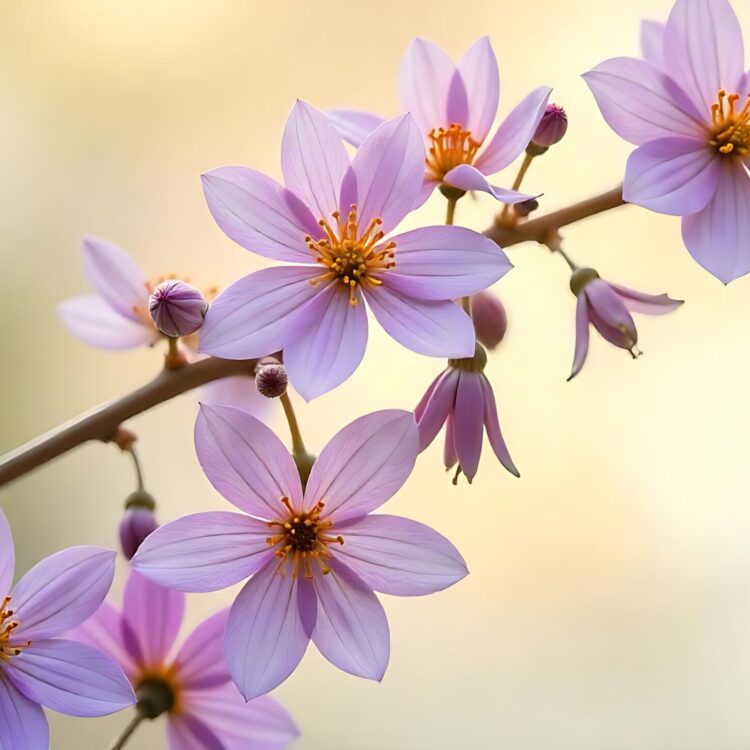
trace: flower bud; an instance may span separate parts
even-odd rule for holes
[[[530,199],[525,201],[518,203],[513,206],[514,211],[517,216],[524,218],[528,217],[531,213],[539,208],[539,202],[535,199]]]
[[[270,357],[258,364],[255,377],[256,388],[260,394],[268,398],[278,398],[286,392],[288,384],[288,377],[284,365]]]
[[[598,273],[595,269],[587,267],[578,268],[572,273],[570,281],[570,287],[571,291],[576,297],[579,296],[588,283],[595,279],[600,278]]]
[[[208,307],[206,300],[198,289],[180,280],[168,280],[159,284],[151,295],[149,301],[149,310],[152,318],[158,330],[169,337],[176,337],[188,335],[198,330],[201,326]]]
[[[119,525],[119,534],[121,549],[125,557],[129,560],[134,556],[140,545],[159,525],[154,515],[155,501],[151,495],[143,491],[136,491],[127,498],[125,505],[125,514]]]
[[[507,315],[504,307],[499,299],[492,293],[485,291],[471,295],[471,314],[477,339],[485,346],[490,349],[494,349],[504,338],[507,328]]]
[[[567,130],[568,124],[567,116],[564,109],[554,104],[549,104],[546,108],[545,112],[531,140],[532,144],[545,149],[559,142],[564,136]]]

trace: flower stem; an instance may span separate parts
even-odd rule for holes
[[[183,353],[179,349],[177,337],[167,337],[168,343],[168,351],[165,357],[165,368],[171,370],[175,370],[183,367],[188,363]]]
[[[144,485],[142,467],[134,446],[132,443],[126,450],[132,458],[135,470],[137,483],[137,489],[140,493],[144,491]]]
[[[306,453],[305,445],[302,439],[301,434],[296,416],[288,394],[286,392],[279,397],[284,410],[291,434],[293,450],[293,454],[298,455],[302,455]]]
[[[518,191],[527,172],[535,156],[536,155],[526,152],[524,158],[514,182],[511,188],[515,191]]]
[[[121,733],[113,742],[110,746],[110,750],[121,750],[126,744],[135,731],[145,718],[144,714],[138,711]]]
[[[446,225],[453,225],[454,223],[455,211],[458,200],[457,198],[451,198],[453,197],[447,199]]]

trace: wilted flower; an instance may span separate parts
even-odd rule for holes
[[[567,130],[568,124],[568,119],[565,110],[557,105],[548,103],[543,116],[532,138],[532,144],[546,151],[546,149],[562,140]]]
[[[481,344],[490,349],[494,349],[503,339],[507,330],[507,314],[499,298],[491,292],[485,291],[472,295],[470,299],[470,309],[477,339]]]
[[[183,281],[177,280],[167,280],[159,284],[154,290],[149,299],[149,311],[154,323],[159,331],[170,337],[186,336],[198,330],[202,324],[208,305],[203,295],[199,290]]]
[[[0,511],[0,656],[0,747],[9,750],[46,750],[49,746],[49,729],[41,706],[69,715],[86,717],[101,716],[121,710],[135,701],[132,689],[121,669],[108,657],[85,645],[55,637],[88,618],[104,600],[113,578],[115,552],[95,547],[74,547],[50,556],[33,567],[11,590],[15,561],[12,535],[4,514]]]
[[[237,359],[263,356],[283,349],[285,367],[296,390],[307,400],[326,392],[348,378],[360,363],[366,347],[368,322],[364,301],[385,330],[402,345],[427,356],[469,356],[475,339],[470,319],[452,300],[490,286],[512,266],[493,242],[477,232],[454,226],[427,227],[385,238],[416,205],[422,188],[423,149],[418,129],[409,115],[382,124],[365,141],[350,164],[345,146],[323,113],[298,100],[289,116],[282,141],[282,169],[287,187],[252,169],[223,167],[203,175],[204,191],[214,218],[228,236],[249,250],[271,258],[299,264],[260,270],[229,286],[211,305],[200,333],[200,350],[213,355]]]
[[[476,190],[485,191],[507,204],[527,200],[530,196],[491,185],[487,178],[508,166],[526,149],[544,113],[551,90],[547,87],[537,88],[525,97],[509,114],[486,146],[482,149],[496,116],[499,99],[499,78],[497,62],[489,39],[484,36],[475,42],[456,66],[441,48],[426,39],[417,36],[408,48],[401,65],[399,80],[399,94],[402,111],[413,114],[424,141],[426,150],[425,197],[437,186],[444,185],[465,191]],[[336,110],[329,115],[343,137],[355,146],[360,146],[369,132],[382,121],[378,116],[353,110]]]
[[[623,193],[624,199],[661,213],[682,216],[682,237],[693,259],[726,284],[750,271],[750,182],[747,167],[750,156],[750,75],[746,74],[742,32],[731,5],[725,0],[677,0],[663,30],[657,25],[646,26],[642,37],[647,59],[617,58],[605,61],[584,76],[607,122],[622,137],[638,146],[627,162]]]
[[[92,617],[69,635],[111,656],[121,665],[138,697],[137,710],[150,720],[166,714],[168,739],[171,750],[185,750],[189,748],[241,748],[245,750],[282,750],[300,734],[287,711],[269,696],[246,702],[231,682],[223,652],[223,640],[228,610],[223,610],[197,626],[176,651],[175,645],[183,620],[185,601],[184,594],[161,587],[131,571],[125,588],[122,612],[106,600]]]
[[[593,324],[602,337],[611,343],[630,352],[634,359],[640,353],[636,348],[638,336],[631,312],[653,315],[662,315],[674,310],[684,303],[680,300],[674,300],[665,295],[648,295],[619,285],[604,281],[593,268],[579,268],[572,273],[570,284],[571,290],[577,298],[576,321],[576,340],[573,367],[568,380],[572,379],[581,369],[587,357],[589,340],[589,323]]]
[[[389,660],[389,631],[385,613],[373,591],[406,596],[426,594],[447,588],[467,574],[464,560],[449,541],[421,523],[389,515],[368,515],[400,489],[413,468],[419,446],[413,414],[396,410],[377,412],[355,420],[331,440],[314,463],[304,491],[294,462],[281,441],[260,421],[234,408],[202,407],[196,426],[196,447],[200,463],[214,487],[248,515],[214,512],[194,514],[163,526],[147,539],[132,562],[135,568],[159,584],[187,591],[213,591],[250,577],[231,608],[226,633],[226,656],[233,680],[247,699],[269,692],[289,676],[301,660],[310,639],[333,665],[354,675],[381,680]]]
[[[474,357],[458,360],[451,360],[447,369],[433,381],[415,409],[419,438],[419,450],[423,451],[430,445],[445,423],[446,433],[444,460],[447,470],[458,464],[458,468],[453,481],[457,483],[459,473],[463,471],[470,484],[477,472],[482,449],[483,437],[485,430],[496,457],[508,471],[516,476],[521,476],[510,456],[500,429],[495,398],[491,385],[483,372],[487,362],[487,356],[481,345],[477,344]]]

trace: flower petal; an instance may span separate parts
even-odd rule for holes
[[[536,89],[527,95],[511,112],[500,126],[487,146],[476,160],[476,165],[483,173],[488,175],[500,171],[511,163],[526,149],[544,114],[552,89],[544,86]]]
[[[688,250],[696,261],[725,284],[750,272],[750,185],[750,176],[741,164],[726,163],[716,192],[713,198],[701,212],[684,218],[682,226],[682,236]]]
[[[491,184],[485,175],[476,167],[466,164],[462,164],[449,171],[445,176],[443,182],[465,191],[479,191],[488,193],[497,200],[507,204],[514,204],[522,202],[538,197],[499,187]]]
[[[309,509],[321,500],[325,502],[324,518],[330,518],[338,523],[363,516],[383,504],[398,491],[410,474],[416,461],[418,445],[417,427],[412,413],[400,410],[383,410],[366,415],[355,420],[338,432],[324,448],[313,465],[305,491],[305,508]]]
[[[135,703],[135,696],[130,683],[121,669],[110,657],[82,643],[57,638],[36,641],[19,655],[13,657],[12,663],[7,668],[7,674],[15,686],[29,699],[46,707],[67,715],[85,717],[93,717],[111,714]]]
[[[317,235],[319,227],[309,208],[291,191],[281,186],[274,180],[258,171],[242,167],[228,166],[212,170],[202,175],[203,190],[209,209],[220,228],[231,239],[243,247],[262,256],[278,260],[294,262],[305,262],[311,257],[304,239],[306,235]]]
[[[381,681],[389,662],[390,641],[388,624],[383,607],[374,593],[353,582],[351,574],[339,564],[328,576],[317,572],[313,578],[318,599],[318,616],[312,636],[312,640],[325,658],[340,669],[356,676]]]
[[[167,728],[167,736],[171,750],[227,750],[222,742],[203,720],[198,718],[192,714],[179,714],[175,716],[169,716]]]
[[[156,583],[183,591],[202,592],[219,590],[245,579],[261,568],[272,555],[266,542],[269,534],[267,523],[241,514],[221,512],[206,512],[186,516],[160,527],[143,542],[131,563],[135,569]]]
[[[446,425],[444,449],[444,464],[447,470],[455,466],[458,461],[455,445],[454,426],[454,420],[452,412],[446,420]]]
[[[664,65],[676,82],[678,82],[710,123],[710,107],[716,101],[718,91],[723,88],[730,92],[737,92],[737,86],[745,72],[743,36],[736,14],[727,0],[676,0],[666,25],[664,35]]]
[[[496,456],[502,465],[513,475],[520,478],[520,473],[512,460],[501,432],[494,393],[488,379],[484,377],[481,381],[482,392],[484,405],[484,424],[490,444]]]
[[[287,497],[295,508],[301,507],[302,489],[296,465],[279,438],[265,425],[254,417],[231,407],[202,405],[196,422],[195,441],[198,459],[210,482],[225,498],[247,513],[269,520],[274,520],[283,509],[280,498]],[[244,534],[251,533],[252,526],[247,525]]]
[[[198,398],[199,402],[209,405],[233,406],[266,421],[273,415],[274,400],[261,395],[258,391],[250,372],[248,375],[241,375],[223,378],[209,383],[201,387],[198,392]]]
[[[195,628],[185,641],[174,659],[176,667],[176,676],[184,690],[213,690],[224,682],[229,682],[230,678],[224,654],[224,638],[229,610],[226,608],[205,620]],[[231,687],[236,693],[236,688]]]
[[[112,309],[101,297],[88,296],[70,299],[63,302],[58,306],[58,316],[62,322],[72,335],[90,346],[111,350],[124,350],[148,346],[154,343],[157,337],[156,329],[145,325],[141,322],[136,322]]]
[[[503,251],[492,240],[477,232],[457,226],[436,226],[417,229],[392,238],[396,245],[396,267],[387,271],[388,287],[413,298],[432,300],[450,300],[472,294],[490,286],[511,269],[512,265]]]
[[[663,23],[651,20],[642,20],[640,32],[641,51],[643,56],[647,61],[660,68],[664,68],[664,42],[665,24]]]
[[[390,336],[404,346],[419,354],[438,357],[459,358],[472,356],[474,351],[474,332],[471,320],[462,309],[451,301],[441,301],[419,300],[390,289],[386,273],[383,286],[367,290],[365,294],[368,304],[378,321]]]
[[[303,398],[310,400],[329,391],[346,380],[356,369],[363,357],[366,349],[368,334],[366,310],[360,295],[356,305],[350,304],[348,288],[334,280],[298,312],[290,326],[284,351],[284,361],[290,381]]]
[[[407,519],[389,515],[369,515],[349,525],[335,527],[335,531],[344,537],[344,544],[336,548],[335,556],[356,573],[366,587],[387,594],[403,596],[414,596],[432,593],[445,589],[465,577],[468,572],[465,562],[456,548],[444,537],[426,525]]]
[[[589,346],[589,324],[588,305],[585,294],[582,293],[577,296],[576,315],[576,332],[574,358],[571,372],[567,380],[570,381],[580,372],[586,360]]]
[[[610,285],[618,294],[629,311],[643,314],[658,315],[662,315],[674,311],[682,305],[684,301],[670,298],[667,294],[655,295],[645,294],[617,284],[610,283]]]
[[[454,440],[460,467],[471,484],[477,471],[481,454],[483,437],[484,409],[484,402],[482,388],[482,373],[460,371],[453,416],[454,422]]]
[[[435,383],[433,390],[425,406],[422,414],[418,418],[419,446],[420,452],[426,449],[435,438],[453,410],[454,406],[459,377],[459,371],[453,368],[449,368],[444,371]]]
[[[304,101],[297,100],[287,120],[282,139],[281,152],[281,166],[286,186],[302,199],[315,215],[316,219],[327,219],[337,209],[341,183],[349,167],[350,162],[343,142],[326,115]]]
[[[61,551],[39,562],[17,583],[12,592],[13,608],[20,623],[19,629],[16,634],[24,639],[37,640],[57,635],[81,623],[94,613],[107,595],[114,575],[115,552],[103,548],[88,546],[79,546]]]
[[[47,721],[43,711],[39,705],[31,701],[18,691],[0,671],[0,750],[47,750],[49,746],[49,731]]]
[[[469,111],[467,120],[463,123],[477,141],[484,141],[494,121],[497,112],[499,97],[499,73],[496,57],[488,36],[484,36],[478,39],[465,53],[458,66],[467,94]]]
[[[446,101],[446,116],[447,122],[463,124],[468,121],[469,111],[469,106],[466,88],[460,72],[456,69],[453,74],[450,83]]]
[[[0,510],[0,598],[4,597],[10,590],[13,579],[15,563],[14,545],[12,533],[6,517],[1,508]]]
[[[586,297],[588,303],[589,319],[600,334],[608,341],[616,346],[629,350],[637,343],[637,330],[631,315],[626,308],[622,300],[608,283],[600,279],[595,279],[586,285],[583,293]]]
[[[385,121],[381,116],[372,113],[354,110],[339,109],[326,112],[327,116],[342,139],[359,149],[366,137]]]
[[[293,266],[263,269],[242,278],[225,289],[209,307],[200,332],[199,351],[226,358],[239,359],[265,356],[281,349],[293,314],[321,291],[309,282],[321,275],[320,268],[311,266]]]
[[[272,561],[257,573],[243,588],[231,608],[227,624],[225,640],[225,651],[231,677],[246,700],[265,694],[283,682],[297,667],[308,645],[309,637],[303,626],[298,605],[298,587],[302,579],[279,573],[276,562]]]
[[[667,136],[681,136],[700,138],[705,132],[706,113],[698,111],[688,97],[671,78],[650,62],[633,58],[620,57],[604,61],[583,76],[594,96],[604,118],[613,130],[626,140],[636,145]]]

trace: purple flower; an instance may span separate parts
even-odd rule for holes
[[[640,354],[636,348],[638,336],[631,312],[653,315],[662,315],[670,312],[682,305],[683,301],[669,298],[666,294],[658,295],[648,295],[619,285],[604,281],[593,268],[578,268],[572,275],[570,284],[572,293],[577,296],[576,323],[576,340],[573,366],[568,381],[579,373],[587,357],[589,341],[589,323],[593,324],[602,337],[611,343],[630,352],[634,359]]]
[[[421,523],[389,515],[368,515],[400,489],[413,468],[419,447],[413,414],[396,410],[380,411],[355,420],[336,435],[321,452],[313,466],[304,491],[294,462],[280,440],[261,422],[237,409],[203,406],[196,423],[196,447],[200,463],[213,486],[247,515],[222,512],[196,513],[161,527],[146,540],[133,560],[134,567],[159,584],[186,591],[209,591],[225,588],[252,575],[231,607],[224,646],[231,676],[244,696],[249,699],[270,691],[288,677],[299,663],[311,638],[330,663],[351,674],[380,681],[389,660],[389,628],[383,608],[373,591],[402,596],[422,595],[444,589],[467,575],[464,560],[449,541]]]
[[[0,656],[0,747],[9,750],[47,750],[49,743],[48,725],[41,706],[69,715],[85,717],[100,716],[118,711],[133,703],[135,699],[127,679],[115,662],[87,646],[55,637],[89,617],[104,600],[113,578],[115,552],[95,547],[74,547],[50,556],[36,565],[11,589],[15,560],[12,534],[4,514],[0,511]]]
[[[470,484],[477,472],[482,449],[483,435],[485,431],[495,454],[500,462],[508,471],[516,476],[521,476],[510,456],[501,432],[493,390],[483,371],[487,361],[487,356],[482,347],[477,343],[475,357],[450,361],[447,369],[433,381],[415,409],[415,415],[418,425],[420,451],[425,450],[432,442],[445,423],[446,433],[444,460],[447,471],[458,463],[458,469],[453,480],[456,485],[460,472],[464,473]]]
[[[410,112],[416,121],[426,146],[425,198],[440,184],[464,190],[479,190],[487,192],[503,202],[512,204],[531,197],[491,185],[487,178],[508,166],[526,149],[544,113],[551,90],[547,87],[537,88],[525,97],[510,113],[483,149],[496,115],[499,101],[499,78],[497,62],[488,36],[478,39],[467,51],[457,67],[440,47],[418,36],[408,48],[401,65],[399,80],[399,95],[403,112]],[[330,113],[330,118],[344,138],[355,146],[360,146],[372,129],[383,122],[378,116],[351,110],[337,110]]]
[[[181,280],[168,280],[159,284],[150,296],[149,301],[149,311],[154,323],[159,331],[170,337],[186,336],[198,330],[202,324],[208,305],[201,292],[194,287]]]
[[[223,610],[197,626],[177,650],[175,645],[183,620],[185,603],[183,594],[156,585],[135,572],[131,572],[125,588],[122,612],[105,600],[92,617],[70,635],[113,657],[126,673],[138,697],[137,709],[150,719],[166,714],[169,745],[173,750],[192,748],[241,748],[245,750],[280,750],[293,741],[299,733],[287,711],[269,696],[246,702],[231,682],[223,652],[223,640],[228,610]]]
[[[750,271],[750,180],[747,169],[750,162],[750,73],[745,73],[743,37],[736,15],[727,0],[677,0],[665,28],[649,22],[642,30],[642,42],[646,59],[616,58],[605,61],[584,76],[607,122],[618,134],[638,147],[628,159],[623,192],[625,200],[659,212],[682,217],[682,237],[694,260],[726,284]]]
[[[477,232],[454,226],[425,227],[389,238],[385,237],[420,200],[423,169],[423,148],[417,127],[408,115],[386,122],[369,135],[350,164],[346,148],[326,117],[308,104],[297,101],[287,122],[282,143],[282,167],[286,188],[255,170],[226,166],[203,175],[205,196],[216,221],[228,236],[251,251],[276,260],[303,264],[261,270],[234,283],[212,303],[200,333],[200,350],[224,358],[260,357],[282,349],[290,380],[303,397],[310,400],[340,384],[350,376],[364,356],[368,326],[364,300],[385,330],[402,345],[427,356],[469,356],[473,350],[474,335],[470,318],[451,300],[484,289],[510,269],[510,262],[492,241]]]
[[[540,147],[545,150],[551,146],[561,141],[567,131],[568,125],[568,119],[565,110],[557,105],[553,104],[548,104],[541,120],[532,138],[532,143]]]

